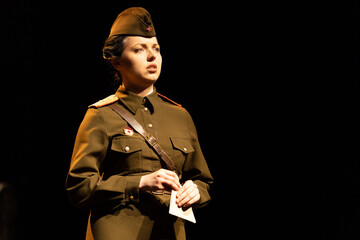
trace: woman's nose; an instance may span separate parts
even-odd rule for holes
[[[148,55],[147,59],[149,62],[153,61],[157,58],[156,57],[153,51],[151,50],[150,49]]]

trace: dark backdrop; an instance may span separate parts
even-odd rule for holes
[[[17,205],[15,228],[17,239],[84,239],[88,212],[72,208],[63,189],[76,132],[88,105],[113,93],[109,70],[102,58],[101,49],[113,21],[119,12],[131,6],[143,6],[150,11],[157,31],[163,57],[162,75],[156,85],[158,91],[183,105],[192,115],[197,127],[202,147],[215,180],[212,192],[213,201],[208,207],[197,212],[197,225],[188,224],[189,239],[202,239],[215,237],[249,239],[356,239],[360,238],[359,169],[358,163],[359,121],[359,7],[356,1],[339,2],[331,1],[315,4],[259,2],[203,1],[42,1],[0,0],[0,41],[2,100],[2,154],[0,172],[0,181],[12,183],[16,191]]]

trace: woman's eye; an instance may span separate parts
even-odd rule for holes
[[[156,52],[160,52],[160,48],[156,47],[158,48],[154,48],[155,53]]]
[[[141,48],[137,48],[139,49],[134,49],[135,54],[136,53],[139,53],[143,51],[143,49]]]

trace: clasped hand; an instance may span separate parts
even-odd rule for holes
[[[196,184],[189,180],[185,182],[183,186],[180,185],[179,179],[176,173],[165,169],[161,169],[157,171],[147,175],[142,176],[140,181],[139,188],[142,190],[146,191],[167,190],[171,191],[172,190],[178,191],[176,198],[176,202],[179,207],[189,207],[193,204],[200,200],[200,194]]]

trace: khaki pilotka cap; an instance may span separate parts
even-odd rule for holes
[[[156,36],[154,26],[149,13],[146,9],[139,7],[133,7],[125,10],[118,15],[111,28],[109,37],[116,35],[126,35],[135,36],[152,37]]]

